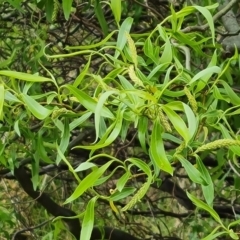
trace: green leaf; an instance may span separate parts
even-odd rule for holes
[[[65,163],[68,167],[70,172],[73,173],[74,176],[79,183],[80,181],[80,180],[78,176],[75,172],[72,166],[68,160],[66,158],[61,151],[58,145],[56,144],[57,153],[58,153],[61,158]]]
[[[133,18],[129,17],[125,19],[122,24],[119,30],[119,32],[117,40],[117,45],[116,43],[117,50],[115,51],[114,58],[117,59],[120,54],[119,49],[121,52],[126,44],[127,40],[126,33],[129,33],[133,22]]]
[[[128,94],[132,94],[141,98],[142,99],[152,101],[153,103],[157,103],[157,99],[151,94],[148,93],[148,92],[140,90],[136,90],[137,89],[133,90],[126,90],[125,92]]]
[[[78,127],[88,119],[89,119],[92,114],[92,112],[88,111],[86,111],[81,117],[73,120],[70,124],[70,131],[71,131],[77,127]]]
[[[19,137],[21,137],[21,133],[19,127],[19,120],[17,120],[14,124],[14,129],[16,133]]]
[[[156,64],[158,64],[158,58],[155,57],[154,52],[154,47],[153,45],[150,37],[148,37],[144,43],[144,49],[143,47],[144,53],[144,54],[149,58]]]
[[[124,77],[120,75],[118,75],[118,77],[121,83],[122,87],[126,90],[136,90],[132,84]],[[139,102],[139,97],[138,97],[133,94],[128,94],[128,97],[131,102],[135,105],[137,105]]]
[[[218,237],[222,235],[226,235],[227,232],[226,231],[214,233],[221,227],[219,226],[217,226],[208,236],[202,239],[203,240],[211,240],[219,238]]]
[[[122,126],[123,117],[124,109],[122,110],[120,109],[117,114],[115,122],[114,121],[107,130],[105,134],[102,138],[97,144],[90,146],[78,146],[74,148],[77,148],[91,149],[94,150],[99,149],[105,147],[109,145],[119,136]]]
[[[152,70],[147,77],[147,80],[150,81],[151,81],[155,74],[159,73],[159,72],[163,71],[168,67],[169,63],[167,62],[162,64],[156,64],[158,65],[154,68]]]
[[[90,240],[91,234],[92,234],[92,230],[94,225],[94,209],[95,203],[98,197],[96,196],[95,196],[88,202],[84,216],[83,222],[82,223],[82,227],[81,231],[80,240]]]
[[[71,0],[62,0],[62,5],[65,19],[68,20],[71,12],[72,4],[73,1]]]
[[[213,18],[209,10],[205,7],[203,7],[194,5],[192,6],[198,10],[198,11],[202,13],[202,14],[205,18],[207,21],[207,22],[212,34],[212,37],[213,45],[215,45],[215,30]],[[219,4],[217,3],[211,6],[209,7],[213,8],[217,8]]]
[[[188,131],[190,139],[194,136],[198,128],[199,120],[200,119],[196,118],[191,108],[186,104],[182,102],[178,101],[172,101],[164,105],[175,111],[180,111],[184,112],[187,118],[188,128],[187,132]]]
[[[89,58],[88,62],[87,62],[79,75],[75,80],[73,84],[74,87],[78,87],[79,86],[86,75],[89,69],[89,68],[91,61],[92,58],[90,57],[93,55],[90,55]]]
[[[45,5],[45,9],[46,13],[47,21],[51,22],[53,14],[54,7],[54,3],[53,0],[46,0],[44,1]]]
[[[159,120],[157,118],[154,123],[150,143],[150,149],[152,161],[154,161],[155,165],[159,167],[162,170],[172,175],[173,173],[173,169],[168,159],[167,158],[164,148],[162,137],[162,131]]]
[[[115,192],[117,193],[112,194],[109,200],[112,201],[118,201],[122,199],[124,199],[132,194],[136,191],[136,188],[130,187],[126,187],[124,188],[119,192]]]
[[[40,161],[40,159],[42,160],[46,163],[48,163],[52,164],[53,162],[49,157],[47,152],[46,151],[45,146],[44,148],[44,143],[42,138],[42,134],[44,134],[40,131],[38,132],[37,145],[36,154],[39,158]]]
[[[12,215],[10,211],[9,213],[9,210],[2,206],[0,206],[0,222],[4,222],[5,221],[7,222],[12,220]]]
[[[231,238],[234,239],[239,239],[238,234],[234,233],[232,229],[230,229],[228,233]]]
[[[69,145],[70,137],[71,136],[69,126],[69,122],[68,118],[65,118],[64,124],[64,128],[62,133],[61,140],[59,148],[62,153],[64,154],[67,149]],[[56,164],[58,165],[60,163],[61,159],[62,158],[58,155],[57,154]]]
[[[196,81],[199,80],[197,83],[197,87],[194,92],[196,93],[202,90],[207,84],[212,75],[216,73],[219,74],[221,72],[221,68],[216,66],[211,66],[197,73],[192,79],[189,83],[189,85],[190,85]]]
[[[9,0],[5,1],[8,2],[10,4],[19,11],[23,13],[23,8],[21,6],[22,0]]]
[[[65,204],[66,204],[73,201],[78,198],[87,190],[92,187],[93,187],[94,183],[101,177],[111,164],[114,161],[112,160],[110,161],[109,161],[105,164],[99,168],[95,168],[92,172],[85,177],[76,188],[74,192],[65,202]]]
[[[21,103],[21,101],[14,95],[9,91],[7,89],[5,92],[5,97],[4,95],[5,100],[12,102],[16,102]]]
[[[198,207],[205,210],[206,211],[211,214],[211,215],[217,222],[221,224],[221,226],[225,228],[221,220],[221,219],[215,210],[213,209],[205,203],[199,199],[187,192],[187,195],[190,200]]]
[[[120,193],[122,190],[125,186],[125,185],[129,179],[131,175],[129,172],[124,173],[122,176],[121,176],[117,182],[116,187]]]
[[[207,184],[204,180],[201,173],[187,160],[183,157],[177,154],[174,156],[176,156],[179,161],[180,161],[187,173],[189,177],[193,182],[198,183],[202,185],[207,185]]]
[[[151,179],[152,177],[152,172],[148,165],[145,162],[138,158],[129,158],[125,161],[128,161],[132,163],[140,169]]]
[[[139,118],[138,127],[138,138],[141,146],[144,152],[147,153],[146,140],[147,136],[148,124],[148,118],[144,116],[142,116]]]
[[[3,107],[5,95],[4,92],[5,92],[4,87],[4,86],[1,82],[0,84],[0,120],[3,120]]]
[[[238,95],[233,91],[232,87],[229,86],[228,83],[224,82],[226,81],[220,80],[217,82],[223,85],[226,92],[226,94],[230,99],[231,103],[238,106],[240,105],[240,99]]]
[[[8,59],[4,60],[1,59],[0,66],[1,69],[7,68],[9,64],[13,63],[15,56],[16,56],[17,48],[14,48],[12,52],[10,57]]]
[[[236,225],[239,225],[240,223],[240,219],[237,220],[232,222],[228,225],[228,229],[230,230],[230,228]]]
[[[28,108],[33,115],[37,118],[41,120],[42,120],[48,117],[52,112],[53,111],[46,108],[41,105],[31,97],[25,94],[21,94],[20,96],[25,103],[26,104],[26,108]]]
[[[169,119],[172,124],[176,130],[181,136],[185,141],[187,144],[191,138],[191,135],[185,123],[180,115],[179,115],[168,106],[167,105],[163,105],[162,108],[164,112],[165,112]]]
[[[116,24],[117,22],[118,26],[121,19],[121,10],[122,12],[121,5],[121,1],[123,0],[111,0],[110,6],[112,10],[113,14],[115,18]]]
[[[166,38],[163,53],[162,51],[162,55],[159,60],[158,64],[164,64],[171,63],[172,61],[172,47],[170,42],[168,38]]]
[[[80,165],[73,171],[77,172],[84,171],[97,166],[95,165],[97,164],[95,164],[91,162],[82,162],[84,163],[80,163]]]
[[[1,72],[0,70],[0,75],[6,76],[21,80],[32,82],[54,82],[53,80],[49,78],[43,77],[36,75],[34,75],[26,73],[19,72],[13,71],[2,70]]]
[[[116,90],[112,90],[110,91],[104,92],[100,97],[98,101],[96,106],[94,116],[95,114],[95,127],[96,135],[95,142],[96,142],[99,136],[99,130],[100,124],[101,112],[103,111],[104,105],[106,102],[109,96],[113,95],[114,94],[118,94],[118,91]]]
[[[103,31],[105,37],[106,35],[107,37],[108,31],[108,23],[106,21],[103,11],[103,9],[99,0],[95,0],[94,3],[94,10],[99,23]]]
[[[213,202],[214,198],[214,186],[210,175],[209,172],[203,163],[200,157],[197,156],[197,165],[202,177],[205,181],[207,184],[206,186],[202,185],[203,194],[208,205],[212,207]]]
[[[78,100],[84,107],[92,112],[96,112],[95,111],[97,105],[97,101],[92,98],[84,92],[80,90],[73,86],[69,85],[65,85],[65,86]],[[101,116],[114,119],[114,116],[108,108],[104,106],[101,112]]]

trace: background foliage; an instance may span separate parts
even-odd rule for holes
[[[157,239],[238,239],[239,231],[238,227],[240,210],[238,196],[240,143],[238,134],[239,128],[239,57],[237,44],[227,45],[238,37],[239,31],[229,30],[225,31],[220,20],[236,1],[219,3],[208,1],[170,3],[166,1],[94,1],[0,1],[1,16],[0,97],[0,169],[1,183],[0,200],[0,216],[1,237],[5,239],[40,239],[73,239],[59,218],[52,220],[51,212],[36,197],[36,201],[45,207],[47,211],[25,194],[26,189],[17,171],[19,166],[32,176],[33,192],[37,189],[49,196],[57,203],[73,210],[82,222],[81,239],[87,240],[94,225],[115,227],[126,231],[142,239],[150,237]]]

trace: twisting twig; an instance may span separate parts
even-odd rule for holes
[[[213,17],[213,21],[215,22],[224,15],[232,8],[234,4],[235,4],[240,0],[233,0],[231,1],[222,9],[216,13]],[[182,30],[182,32],[186,33],[194,31],[204,31],[209,28],[209,24],[207,23],[201,26],[189,26]]]
[[[22,233],[29,231],[31,231],[35,229],[39,228],[47,224],[53,220],[54,218],[47,220],[43,222],[36,226],[32,227],[28,227],[24,229],[18,231],[14,233],[13,237],[12,235],[12,240],[16,240],[19,234],[20,235]]]

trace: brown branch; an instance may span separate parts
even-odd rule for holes
[[[26,193],[44,207],[47,211],[49,213],[56,217],[62,216],[63,217],[75,217],[76,213],[69,209],[60,206],[51,199],[46,193],[37,191],[34,190],[30,177],[30,174],[26,171],[24,165],[14,169],[14,174],[16,178]],[[102,239],[103,235],[105,239],[112,240],[140,240],[135,237],[131,235],[120,230],[109,227],[104,227],[100,230],[98,227],[94,227],[92,232],[91,239],[92,240]],[[74,235],[76,239],[80,239],[81,227],[80,222],[78,218],[74,218],[70,219],[64,218],[63,220],[68,226],[70,232]]]
[[[47,211],[49,213],[56,217],[62,216],[65,217],[72,217],[76,216],[75,212],[69,209],[60,206],[56,203],[45,193],[41,193],[38,191],[33,190],[33,186],[30,178],[30,174],[26,171],[24,166],[20,166],[19,168],[15,168],[14,170],[14,174],[16,178],[21,185],[24,190],[31,198],[36,199],[36,201],[42,205]],[[63,219],[67,224],[71,233],[77,238],[75,239],[79,239],[80,235],[81,228],[80,223],[78,218],[74,218],[76,219]]]

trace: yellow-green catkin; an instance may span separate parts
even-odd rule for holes
[[[128,73],[131,80],[138,85],[144,87],[143,83],[142,82],[137,76],[134,70],[133,64],[132,66],[131,64],[128,70]]]
[[[54,4],[53,6],[53,10],[52,19],[51,19],[53,23],[55,20],[56,20],[59,9],[59,4],[58,0],[53,0]]]
[[[197,111],[198,108],[197,103],[194,97],[191,93],[187,87],[184,87],[184,91],[188,99],[193,111],[196,115]]]
[[[148,190],[150,185],[149,182],[145,182],[142,186],[138,191],[128,203],[126,206],[121,209],[121,211],[126,211],[132,208],[137,202],[141,200]]]
[[[52,112],[52,119],[55,119],[64,114],[71,113],[73,112],[71,111],[70,111],[65,108],[59,108],[61,109],[57,109]]]
[[[135,44],[129,33],[126,33],[127,40],[129,48],[131,54],[132,60],[134,64],[135,68],[137,68],[138,61],[137,60],[137,53]]]
[[[239,145],[240,147],[240,142],[239,140],[229,139],[219,139],[221,140],[216,140],[214,141],[201,146],[202,147],[197,148],[197,151],[196,149],[195,153],[208,150],[212,150],[220,148],[233,146],[235,145]]]
[[[172,130],[168,120],[160,108],[159,112],[159,116],[161,123],[166,131],[170,133],[172,132]]]
[[[184,141],[176,148],[176,150],[175,154],[178,154],[182,152],[186,146],[186,145]]]

